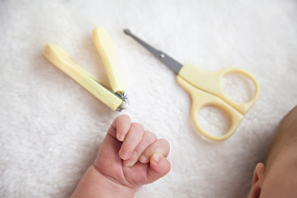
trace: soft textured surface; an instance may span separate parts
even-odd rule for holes
[[[167,176],[152,184],[141,187],[137,192],[136,197],[211,197],[232,198],[245,197],[250,189],[253,169],[257,162],[263,161],[278,122],[296,104],[297,94],[297,2],[292,0],[248,1],[198,1],[158,0],[146,1],[98,1],[60,0],[50,1],[2,0],[0,4],[0,58],[1,62],[0,83],[0,197],[69,197],[86,169],[94,160],[97,150],[112,120],[121,113],[112,111],[48,61],[42,54],[42,49],[46,42],[53,42],[61,47],[81,66],[104,82],[108,82],[102,62],[92,42],[91,33],[94,27],[101,26],[106,29],[113,41],[117,60],[131,102],[126,114],[130,115],[133,121],[142,123],[147,129],[168,140],[171,146],[170,160],[172,164],[172,170]],[[126,27],[137,35],[182,63],[190,63],[208,71],[215,71],[225,67],[234,66],[248,70],[256,76],[261,87],[261,93],[258,101],[245,117],[235,134],[228,140],[221,142],[211,142],[197,133],[190,116],[190,97],[177,83],[172,72],[122,31]],[[217,116],[218,110],[211,108],[204,108],[199,115],[205,127],[214,133],[226,128],[225,115]],[[251,93],[242,92],[240,86],[246,87],[241,78],[232,75],[225,81],[226,91],[239,100]]]

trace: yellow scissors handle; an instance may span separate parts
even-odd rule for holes
[[[193,119],[193,121],[198,131],[204,136],[214,141],[222,141],[228,138],[233,134],[240,123],[243,117],[243,114],[242,114],[233,108],[221,99],[213,95],[200,90],[194,87],[178,75],[177,76],[177,80],[180,85],[191,95],[192,101],[191,115]],[[228,132],[222,136],[215,136],[208,133],[199,125],[197,114],[198,115],[199,108],[209,105],[215,106],[222,109],[230,116],[232,125]]]
[[[248,72],[242,69],[233,67],[225,68],[219,71],[215,72],[208,72],[201,69],[193,65],[184,65],[181,69],[178,74],[180,76],[189,83],[198,88],[211,94],[213,94],[219,97],[235,108],[240,112],[244,114],[251,108],[256,101],[259,95],[260,89],[257,80]],[[238,103],[231,100],[223,91],[221,87],[221,81],[224,75],[229,73],[239,73],[244,75],[253,81],[256,89],[254,97],[249,101],[245,103]]]
[[[192,108],[191,112],[193,120],[196,127],[201,134],[210,139],[216,141],[221,141],[226,139],[230,137],[235,131],[238,126],[244,115],[252,106],[256,101],[259,95],[259,86],[255,78],[249,73],[244,70],[237,68],[226,68],[217,72],[207,72],[200,69],[192,65],[183,65],[178,62],[163,52],[158,50],[157,50],[131,33],[130,29],[125,29],[124,32],[133,38],[149,51],[157,58],[177,74],[177,80],[180,85],[188,91],[192,98]],[[203,129],[199,124],[197,119],[197,115],[198,111],[201,107],[207,105],[217,106],[222,109],[229,114],[230,118],[231,116],[232,125],[229,131],[224,135],[220,137],[214,136],[207,133]],[[224,75],[234,72],[240,73],[251,79],[254,83],[256,88],[256,92],[253,98],[249,101],[243,104],[234,102],[226,96],[221,87],[221,81]]]

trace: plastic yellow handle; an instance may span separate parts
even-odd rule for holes
[[[102,86],[97,82],[97,79],[85,71],[83,69],[70,59],[70,57],[58,46],[54,44],[49,43],[44,47],[43,52],[44,56],[51,62],[60,69],[89,91],[90,92],[96,97],[113,110],[115,110],[122,104],[123,100],[122,100],[114,94]]]
[[[215,72],[208,72],[201,69],[193,65],[184,65],[181,69],[178,75],[180,76],[189,83],[195,87],[196,87],[211,94],[213,94],[219,97],[235,108],[244,115],[255,103],[259,95],[260,89],[257,80],[248,72],[239,68],[234,68],[232,67],[223,69],[219,71]],[[256,88],[254,97],[249,101],[245,103],[238,103],[231,100],[223,91],[221,87],[221,81],[224,75],[233,72],[239,73],[246,76],[254,82]]]
[[[125,91],[124,83],[123,83],[116,61],[113,47],[112,42],[109,36],[105,30],[101,27],[96,27],[93,31],[92,35],[94,43],[103,61],[107,74],[109,80],[112,88],[113,92],[117,92],[121,94]]]
[[[202,135],[211,140],[216,141],[220,141],[224,140],[228,138],[233,134],[240,123],[243,117],[243,115],[239,112],[233,108],[221,99],[216,96],[213,95],[200,90],[194,87],[178,75],[177,76],[177,80],[180,85],[191,95],[192,101],[191,115],[193,119],[195,125],[197,129]],[[222,109],[230,116],[232,124],[231,127],[227,133],[222,136],[215,136],[211,135],[204,130],[203,129],[199,124],[197,115],[200,108],[207,105],[209,105],[216,106]]]

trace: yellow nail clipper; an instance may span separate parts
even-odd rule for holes
[[[100,84],[98,80],[93,76],[84,70],[73,61],[70,58],[60,47],[56,45],[51,43],[47,43],[44,48],[43,51],[44,56],[52,63],[68,75],[91,93],[109,107],[113,110],[117,110],[120,111],[124,109],[128,106],[128,101],[127,96],[123,82],[119,72],[115,58],[114,51],[111,40],[106,31],[102,27],[98,27],[93,30],[92,36],[94,43],[98,51],[102,58],[107,74],[111,86],[112,92]]]

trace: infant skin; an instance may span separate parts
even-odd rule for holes
[[[108,130],[107,134],[100,147],[96,158],[93,165],[90,166],[82,178],[71,197],[72,198],[100,198],[119,197],[124,198],[133,197],[137,188],[145,184],[151,183],[166,175],[170,170],[171,166],[170,162],[166,158],[169,154],[170,147],[168,142],[164,139],[158,139],[153,133],[144,130],[144,128],[141,124],[135,123],[131,123],[130,117],[126,115],[121,115],[115,119]]]
[[[258,163],[255,169],[253,178],[252,185],[248,198],[296,198],[297,196],[297,129],[297,107],[296,107],[288,113],[281,121],[277,130],[273,141],[270,147],[270,149],[266,158],[265,163]]]
[[[74,198],[100,198],[119,197],[123,198],[134,197],[135,189],[145,184],[151,183],[164,176],[170,171],[171,165],[167,158],[170,148],[169,143],[163,139],[157,139],[155,135],[149,131],[145,131],[142,125],[137,123],[132,123],[128,115],[121,115],[114,120],[106,135],[99,149],[97,157],[93,165],[91,165],[82,178],[71,197]],[[295,107],[281,121],[264,163],[258,163],[254,171],[252,186],[247,198],[293,198],[297,197],[297,107]]]

